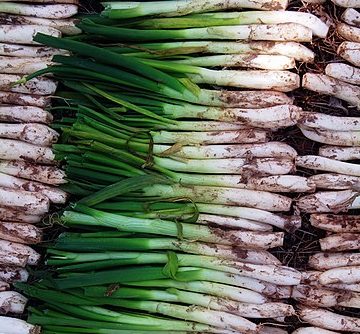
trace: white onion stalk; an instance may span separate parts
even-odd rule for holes
[[[252,144],[239,144],[217,145],[189,146],[182,146],[154,145],[154,154],[161,156],[166,156],[171,154],[171,156],[190,159],[215,159],[238,158],[269,158],[267,157],[276,158],[283,158],[292,159],[297,156],[297,152],[290,146],[281,142],[266,142],[268,143]],[[2,107],[0,107],[0,120],[1,118],[1,113]]]
[[[295,162],[297,166],[314,170],[319,170],[355,176],[360,176],[360,167],[359,165],[327,158],[319,156],[307,155],[309,156],[300,156],[296,158]]]
[[[360,8],[360,5],[357,0],[332,0],[332,2],[336,5],[341,7],[356,8]]]
[[[346,175],[338,174],[332,174],[317,174],[309,177],[309,181],[313,183],[318,189],[343,190],[352,189],[358,189],[360,186],[360,177]]]
[[[55,93],[57,86],[56,82],[48,78],[41,77],[30,80],[23,84],[14,85],[14,83],[20,80],[21,76],[17,75],[9,74],[0,74],[0,89],[3,91],[9,91],[19,93],[41,95],[50,95]],[[6,72],[1,70],[1,64],[0,66],[0,70],[4,73]],[[8,72],[15,73],[10,70]],[[0,58],[0,65],[1,63],[1,56]]]
[[[231,217],[236,217],[266,224],[275,226],[282,229],[289,230],[293,229],[295,227],[301,227],[301,220],[300,216],[287,216],[279,215],[263,210],[245,207],[237,206],[216,205],[212,204],[197,203],[197,207],[200,213],[204,213],[218,215],[223,215]]]
[[[18,122],[23,123],[40,123],[49,124],[53,121],[53,116],[48,112],[42,109],[37,107],[27,106],[18,106],[15,105],[11,106],[0,106],[0,122],[10,122],[14,123]]]
[[[184,187],[177,185],[170,186],[166,185],[154,185],[143,189],[145,196],[161,196],[166,198],[177,197],[184,197],[191,198],[196,202],[203,202],[208,203],[251,207],[264,210],[275,211],[289,211],[292,203],[291,199],[282,195],[272,194],[274,193],[253,190],[217,187],[198,186],[188,187]]]
[[[260,329],[259,334],[287,334],[289,333],[285,330],[277,327],[264,326]]]
[[[18,210],[12,209],[14,208],[4,207],[0,207],[0,221],[10,221],[26,223],[35,224],[40,222],[43,216],[26,214]]]
[[[8,291],[10,289],[10,285],[7,283],[3,281],[0,281],[0,292],[4,291]]]
[[[0,161],[0,172],[21,178],[41,182],[46,184],[55,185],[66,183],[65,176],[64,172],[60,169],[56,167],[52,166],[39,165],[21,161]],[[34,214],[34,212],[31,213]]]
[[[348,266],[344,267],[339,267],[331,269],[328,270],[320,274],[319,279],[320,283],[325,285],[328,284],[353,284],[360,283],[360,266]]]
[[[18,105],[25,106],[33,106],[41,108],[45,108],[46,107],[50,104],[51,100],[51,98],[47,96],[43,96],[26,94],[17,93],[0,91],[0,104]]]
[[[45,3],[49,4],[51,3],[70,4],[74,4],[79,5],[79,0],[2,0],[2,2],[23,2],[40,3]]]
[[[21,314],[24,312],[26,303],[27,303],[28,299],[19,293],[14,291],[6,291],[4,292],[0,292],[0,313],[4,314],[11,313],[17,314]]]
[[[343,13],[341,17],[342,21],[343,21],[348,24],[351,25],[355,26],[360,27],[360,13],[356,10],[352,8],[347,8]]]
[[[268,232],[273,230],[272,226],[268,224],[262,223],[256,221],[243,218],[232,217],[230,216],[217,215],[203,214],[199,214],[197,222],[198,224],[211,225],[211,226],[216,225],[224,227],[228,227],[242,229],[251,231]]]
[[[4,240],[0,240],[0,250],[3,252],[7,252],[18,255],[25,255],[27,258],[27,264],[30,265],[35,265],[39,264],[41,257],[41,255],[35,251],[35,250],[30,247],[23,244],[17,243],[12,242]]]
[[[19,267],[9,266],[1,266],[0,264],[0,279],[1,281],[5,281],[7,283],[21,282],[25,282],[29,279],[29,274],[27,270],[23,268]]]
[[[0,69],[1,73],[10,74],[30,74],[37,71],[45,68],[52,65],[51,60],[47,58],[44,59],[40,58],[34,58],[30,57],[28,58],[22,57],[24,58],[19,58],[4,56],[0,56]]]
[[[354,293],[346,291],[339,291],[331,290],[326,288],[304,285],[299,285],[294,287],[292,293],[292,298],[306,305],[320,307],[331,307],[342,306],[358,308],[360,307],[360,302],[359,297]]]
[[[4,251],[0,249],[0,265],[7,265],[20,267],[24,267],[28,264],[27,263],[28,256],[23,254],[17,254],[6,251]],[[0,310],[1,310],[1,306],[0,305]]]
[[[218,71],[199,68],[199,72],[195,74],[187,74],[190,79],[196,83],[201,84],[207,84],[242,88],[259,89],[270,89],[282,92],[288,92],[300,87],[300,77],[295,73],[287,71],[258,71],[254,70],[246,71],[226,70]]]
[[[285,70],[294,68],[296,65],[295,60],[286,56],[278,55],[254,55],[242,54],[240,55],[220,55],[197,57],[180,60],[173,61],[174,63],[178,63],[196,66],[209,67],[223,66],[226,67],[238,67],[253,68],[265,70]]]
[[[19,44],[38,44],[33,41],[33,37],[38,33],[42,33],[56,37],[61,37],[61,32],[56,29],[50,27],[33,25],[0,25],[0,42]],[[7,5],[10,7],[14,6],[14,4],[8,3]],[[2,6],[3,2],[0,2],[0,12]]]
[[[0,139],[0,159],[5,160],[21,160],[29,162],[29,161],[38,163],[53,164],[55,156],[51,148],[47,147],[42,147],[24,142],[16,140],[6,139]]]
[[[196,118],[213,120],[217,121],[230,122],[247,126],[269,129],[273,130],[278,128],[291,126],[296,124],[300,116],[301,108],[295,106],[290,104],[279,105],[266,108],[252,109],[230,108],[218,108],[185,104],[183,105],[164,105],[163,110],[164,113],[174,119],[187,118]]]
[[[51,48],[44,46],[30,46],[14,44],[4,43],[0,43],[0,56],[23,57],[27,57],[40,58],[51,57],[58,54],[64,55],[68,54],[67,51]]]
[[[360,147],[348,147],[326,146],[321,146],[319,150],[319,155],[323,157],[337,160],[344,161],[360,159]]]
[[[205,122],[201,121],[189,121],[178,121],[177,124],[168,124],[161,126],[169,130],[182,131],[196,131],[200,132],[205,131],[225,131],[240,130],[244,130],[249,129],[249,126],[244,125],[235,123],[228,122],[210,121]]]
[[[319,192],[301,197],[297,202],[297,206],[302,212],[307,213],[325,213],[329,212],[332,213],[345,212],[350,209],[352,204],[358,193],[350,190],[346,190],[340,191]]]
[[[358,234],[350,233],[336,233],[338,234],[331,235],[322,239],[319,240],[322,252],[323,251],[343,251],[360,249],[360,238]]]
[[[337,31],[339,35],[343,37],[346,40],[352,42],[360,43],[360,28],[355,27],[347,24],[345,23],[339,23],[336,28]]]
[[[80,29],[76,27],[76,21],[73,19],[52,19],[40,18],[28,16],[14,15],[4,14],[0,14],[0,24],[17,25],[31,25],[48,26],[54,28],[58,30],[63,34],[68,35],[76,35],[81,33]]]
[[[71,17],[78,13],[78,6],[71,4],[57,4],[43,5],[25,4],[6,2],[2,2],[0,5],[0,12],[10,14],[29,16],[52,19],[63,19]]]
[[[337,233],[348,232],[360,232],[360,216],[356,215],[334,215],[326,214],[328,215],[318,214],[313,214],[310,218],[311,225],[318,228],[331,232]]]
[[[360,253],[318,253],[311,256],[309,260],[309,265],[313,268],[323,271],[330,269],[339,267],[354,266],[360,266]]]
[[[291,333],[294,334],[337,334],[338,332],[331,331],[317,327],[302,327]],[[311,2],[315,0],[311,1],[307,0],[307,2]],[[320,1],[318,0],[315,1],[318,1],[320,4]],[[324,1],[320,0],[323,2],[327,1],[326,0]]]
[[[321,113],[309,112],[300,112],[300,117],[298,123],[306,127],[311,128],[323,130],[338,131],[360,131],[360,117],[341,117],[329,115]]]
[[[347,82],[351,84],[360,85],[360,69],[356,67],[352,66],[342,63],[331,63],[326,66],[325,71],[326,75],[342,81]]]
[[[12,222],[0,222],[0,238],[8,241],[15,242],[23,244],[39,244],[42,240],[42,231],[38,228],[31,224],[20,223]]]
[[[26,142],[31,143],[35,145],[42,146],[50,146],[58,140],[59,135],[57,132],[46,125],[42,124],[32,123],[18,124],[4,123],[0,123],[0,137],[4,138],[20,140]]]
[[[208,144],[241,143],[261,143],[267,141],[267,132],[263,130],[251,129],[246,130],[230,131],[220,131],[198,132],[177,132],[161,131],[151,132],[152,136],[155,143],[171,144],[179,143],[185,145],[195,145],[199,144],[203,145]]]
[[[1,316],[0,319],[0,327],[2,331],[3,334],[39,334],[42,332],[41,331],[40,327],[39,327],[29,324],[23,320],[19,319]]]
[[[52,203],[61,204],[65,204],[67,199],[67,193],[60,189],[46,185],[40,182],[30,181],[5,174],[0,172],[0,187],[3,187],[16,190],[21,190],[28,191],[41,194],[49,198]]]
[[[348,61],[354,65],[358,67],[360,67],[360,56],[359,52],[360,48],[360,43],[348,42],[342,42],[338,48],[337,52],[339,56]]]
[[[0,188],[0,206],[8,206],[13,207],[17,209],[22,209],[24,212],[32,214],[39,215],[49,212],[49,202],[48,198],[41,194],[37,193],[33,193],[25,191],[16,190],[12,190],[4,188]]]
[[[338,98],[348,102],[350,104],[360,108],[360,87],[343,82],[343,81],[332,78],[326,75],[310,73],[306,73],[303,77],[303,87],[310,90],[323,94],[334,96]]]

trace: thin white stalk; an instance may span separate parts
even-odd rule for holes
[[[52,203],[61,204],[65,204],[68,197],[67,193],[60,189],[46,185],[40,182],[30,181],[5,174],[0,172],[0,187],[3,187],[16,190],[21,190],[28,191],[41,194],[49,198]]]
[[[188,74],[188,77],[196,83],[243,88],[258,89],[270,89],[282,92],[288,92],[300,87],[300,77],[295,73],[287,71],[259,71],[253,70],[247,71],[225,70],[220,71],[201,69],[200,74]]]
[[[360,159],[360,147],[347,147],[327,146],[321,146],[319,150],[319,154],[320,156],[328,158],[342,161],[355,160]]]
[[[47,58],[41,59],[43,58],[34,58],[30,57],[28,58],[22,57],[24,58],[19,58],[4,56],[0,56],[0,69],[1,73],[14,74],[30,74],[37,71],[45,68],[53,64],[52,63],[51,60]]]
[[[322,252],[323,251],[340,251],[355,250],[360,249],[360,238],[358,234],[350,233],[336,233],[338,234],[331,235],[322,239],[319,240]]]
[[[6,291],[4,292],[0,292],[0,313],[4,314],[11,313],[17,314],[21,314],[24,312],[26,304],[27,304],[28,299],[19,293],[14,291]]]
[[[18,243],[31,245],[32,244],[37,244],[41,242],[43,234],[41,230],[35,226],[31,224],[20,223],[12,222],[0,222],[0,239]]]
[[[320,283],[325,285],[328,284],[353,284],[360,283],[360,266],[348,266],[344,267],[339,267],[327,270],[321,274],[320,273],[319,279]]]
[[[10,289],[10,285],[7,283],[3,281],[0,281],[0,292],[4,291],[8,291]]]
[[[37,107],[25,106],[18,106],[15,105],[11,106],[0,106],[0,121],[5,122],[10,122],[17,123],[15,122],[26,123],[40,123],[49,124],[53,121],[53,116],[47,111]]]
[[[26,57],[41,58],[51,57],[58,54],[63,55],[69,54],[68,52],[63,50],[51,48],[44,46],[29,46],[16,44],[4,43],[0,43],[0,56],[22,57]]]
[[[78,6],[71,4],[46,4],[38,5],[30,4],[10,3],[4,2],[0,4],[0,11],[3,13],[19,15],[31,16],[43,18],[54,19],[65,19],[73,16],[78,13]]]
[[[200,132],[205,131],[227,131],[238,130],[249,129],[249,126],[244,125],[236,123],[229,122],[209,121],[206,122],[195,120],[190,121],[186,120],[185,121],[181,120],[174,124],[167,124],[161,127],[168,130],[183,131],[196,131]]]
[[[332,2],[336,5],[341,7],[356,8],[360,8],[360,5],[358,1],[356,0],[332,0]]]
[[[65,176],[64,172],[60,169],[56,167],[52,166],[39,165],[21,161],[0,161],[0,172],[21,178],[41,182],[46,184],[55,185],[66,183]],[[34,212],[31,213],[34,214]]]
[[[360,87],[343,82],[343,81],[332,78],[326,75],[310,73],[306,73],[303,77],[303,87],[305,88],[319,93],[333,96],[345,101],[354,106],[360,109]]]
[[[74,4],[79,5],[79,0],[2,0],[2,2],[20,2],[41,3],[39,4],[44,3],[50,4],[51,3],[70,4]]]
[[[360,167],[359,165],[327,158],[319,156],[309,155],[305,156],[300,156],[295,159],[296,166],[310,169],[315,170],[319,170],[355,176],[360,176]]]
[[[59,135],[57,132],[46,125],[42,124],[32,123],[18,124],[4,123],[0,123],[0,137],[9,139],[13,139],[22,141],[34,144],[40,146],[51,146],[52,144],[57,142]]]
[[[51,102],[51,98],[47,96],[42,96],[30,94],[23,94],[19,93],[9,92],[0,91],[0,104],[14,105],[27,106],[33,106],[41,108],[44,108],[50,105]]]
[[[360,266],[360,253],[319,253],[312,255],[309,259],[309,265],[313,268],[323,271],[330,269],[339,267],[354,266]]]
[[[0,159],[5,160],[22,160],[28,162],[51,164],[55,164],[54,163],[55,156],[51,148],[47,147],[42,147],[24,142],[16,140],[6,139],[0,139]]]
[[[4,251],[0,249],[0,265],[7,265],[12,266],[23,267],[24,268],[27,264],[27,262],[28,256],[27,256],[23,254],[17,254],[6,251]],[[1,306],[0,309],[1,311]]]
[[[236,308],[232,308],[229,304],[229,307],[223,307],[224,311],[236,314],[248,318],[259,318],[257,319],[266,318],[275,318],[281,316],[291,316],[295,314],[295,311],[292,306],[284,303],[269,302],[271,303],[266,303],[261,305],[257,304],[239,303],[232,303]],[[225,305],[228,303],[224,299]]]
[[[192,198],[196,202],[202,202],[214,204],[219,204],[239,206],[245,206],[264,210],[275,211],[289,211],[292,203],[291,199],[285,196],[267,192],[242,189],[216,187],[198,186],[194,186],[190,188],[176,185],[172,186],[162,185],[156,185],[142,189],[146,196],[162,196],[167,198],[176,196]]]
[[[239,144],[217,145],[189,146],[181,146],[176,144],[172,146],[166,145],[154,145],[154,154],[162,156],[170,155],[176,157],[191,159],[216,159],[239,158],[246,158],[250,159],[255,158],[283,158],[292,159],[297,156],[297,152],[290,146],[284,143],[278,142],[267,142],[269,143],[251,144]],[[0,108],[0,120],[1,118],[1,106]]]
[[[161,131],[151,132],[154,143],[171,144],[179,143],[183,145],[195,145],[199,144],[203,145],[210,144],[222,144],[226,143],[230,144],[232,143],[236,144],[245,143],[261,143],[267,141],[267,132],[263,130],[251,129],[246,130],[230,131],[220,131],[198,132],[177,132]]]
[[[347,24],[345,23],[338,23],[336,27],[337,33],[347,41],[359,43],[360,41],[360,28],[355,27]]]
[[[348,291],[355,292],[360,292],[360,283],[352,284],[342,284],[338,283],[340,284],[329,284],[325,286],[328,287],[332,289],[336,289]]]
[[[3,91],[8,91],[18,93],[30,94],[41,95],[51,95],[55,93],[57,87],[57,83],[53,80],[48,78],[41,77],[32,79],[23,84],[19,84],[15,85],[13,84],[22,78],[20,75],[9,74],[0,74],[0,89]],[[8,71],[4,71],[1,73],[7,73],[5,72],[13,73],[17,72],[11,72],[12,70]],[[1,63],[1,56],[0,58],[0,65]],[[0,66],[0,72],[1,70],[1,64]]]
[[[334,215],[326,214],[328,215],[318,214],[313,214],[310,218],[311,224],[316,227],[327,231],[336,233],[349,232],[360,232],[360,216],[356,215]]]
[[[352,66],[342,63],[331,63],[326,66],[325,71],[326,75],[342,81],[347,82],[351,84],[360,85],[360,69],[356,67]]]
[[[21,282],[25,282],[29,279],[29,274],[27,270],[23,268],[19,267],[7,266],[0,266],[0,279],[1,281],[5,281],[7,283]]]
[[[13,209],[14,208],[4,207],[0,207],[0,221],[12,221],[26,223],[35,224],[40,222],[42,218],[42,216],[38,215],[25,214],[21,211]]]
[[[0,25],[0,41],[5,43],[24,44],[39,44],[35,42],[34,43],[33,38],[37,33],[41,33],[56,37],[60,37],[62,33],[58,30],[50,27],[34,25]],[[13,6],[13,3],[8,5]]]
[[[49,212],[49,202],[48,198],[41,194],[37,193],[32,193],[27,191],[13,190],[4,188],[0,188],[0,206],[8,206],[23,210],[25,211],[23,212],[32,214],[39,215]]]
[[[345,175],[339,174],[335,174],[328,173],[330,174],[317,174],[309,177],[309,181],[313,183],[318,189],[341,190],[354,189],[358,189],[360,185],[360,177]]]
[[[81,33],[80,29],[76,27],[76,19],[52,19],[40,18],[29,16],[14,15],[4,14],[0,14],[0,24],[17,25],[31,25],[48,26],[54,28],[58,30],[63,34],[68,35],[76,35]]]
[[[359,54],[360,48],[360,43],[348,42],[342,42],[338,48],[337,53],[339,56],[348,61],[354,65],[358,67],[360,67],[360,52]]]
[[[41,255],[35,251],[35,250],[30,247],[23,244],[17,243],[12,242],[4,240],[0,240],[0,250],[4,252],[7,252],[19,255],[25,255],[27,258],[27,264],[30,265],[35,265],[39,264],[41,257]]]
[[[350,209],[352,204],[358,193],[350,190],[346,190],[342,191],[336,191],[322,192],[318,192],[314,194],[304,196],[297,200],[297,206],[302,212],[307,213],[332,213],[345,212]]]
[[[342,131],[360,131],[360,117],[341,117],[329,115],[321,113],[300,111],[300,117],[298,123],[308,128],[313,128],[317,130]]]
[[[40,327],[36,327],[36,326],[29,324],[23,320],[19,319],[1,316],[0,319],[0,328],[2,329],[2,333],[7,334],[40,334],[41,330]]]
[[[277,327],[264,326],[260,329],[259,334],[287,334],[289,333],[285,330],[278,327]]]
[[[294,334],[336,334],[339,332],[336,332],[320,328],[321,327],[302,327],[291,333]],[[323,1],[324,2],[327,0]],[[316,0],[318,1],[320,0]],[[309,2],[308,0],[307,2]]]
[[[342,20],[347,24],[355,26],[360,27],[360,13],[356,10],[353,8],[347,8],[343,13],[341,17]]]

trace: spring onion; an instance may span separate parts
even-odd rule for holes
[[[359,147],[348,147],[326,146],[321,146],[319,150],[319,155],[326,158],[334,159],[342,161],[355,160],[360,158],[360,151]]]
[[[343,21],[348,24],[354,26],[360,26],[360,15],[358,11],[356,9],[352,8],[347,8],[343,13],[341,17],[342,21]]]
[[[355,27],[347,24],[345,23],[339,23],[336,28],[338,34],[346,40],[352,42],[354,42],[359,43],[360,41],[360,36],[359,38],[360,32],[360,28]]]
[[[4,122],[8,122],[17,123],[15,122],[24,123],[41,123],[48,124],[52,122],[53,118],[52,114],[42,109],[37,107],[27,106],[21,106],[11,105],[9,106],[0,106],[0,121]]]
[[[325,73],[329,76],[339,80],[347,82],[351,84],[360,85],[360,69],[356,67],[349,65],[341,63],[332,63],[327,65],[325,69]]]
[[[344,42],[339,45],[339,46],[337,50],[337,54],[352,64],[358,67],[360,66],[360,60],[359,55],[360,43],[348,42]]]
[[[318,253],[311,256],[309,260],[309,265],[313,268],[323,271],[330,269],[339,267],[356,266],[360,265],[360,255],[357,253]]]

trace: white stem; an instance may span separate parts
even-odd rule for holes
[[[338,23],[336,29],[338,34],[348,41],[353,42],[359,43],[360,41],[360,28],[355,27],[347,24],[345,23]]]
[[[22,223],[8,222],[0,222],[0,238],[8,241],[15,242],[23,244],[37,244],[41,242],[42,238],[42,231],[38,228],[33,225],[29,224]]]
[[[47,184],[53,185],[57,185],[62,184],[67,182],[65,179],[65,175],[63,171],[56,167],[34,164],[29,163],[20,161],[0,161],[0,172],[21,178],[37,181]]]
[[[12,266],[23,267],[24,268],[27,264],[28,256],[23,254],[18,254],[12,253],[8,251],[4,251],[0,249],[0,265],[7,265]],[[1,307],[0,305],[0,309],[1,311]]]
[[[28,300],[24,296],[17,292],[13,291],[7,291],[3,292],[0,292],[0,313],[5,314],[10,313],[21,314],[24,312],[26,304]]]
[[[29,274],[27,270],[23,268],[19,267],[7,266],[0,266],[0,280],[4,281],[8,283],[21,282],[25,282],[29,279]]]
[[[311,224],[316,227],[327,231],[336,233],[349,232],[360,232],[360,216],[356,215],[334,215],[326,214],[328,215],[318,214],[313,214],[310,218]]]
[[[68,52],[63,50],[51,48],[44,46],[29,46],[16,44],[4,43],[0,43],[0,56],[23,57],[44,58],[48,58],[58,54],[63,55],[69,54]]]
[[[12,242],[4,240],[0,240],[0,250],[4,252],[7,252],[20,255],[25,255],[27,258],[27,264],[30,265],[35,265],[39,264],[41,257],[41,255],[35,251],[35,250],[30,247],[23,244],[17,243]]]
[[[345,101],[354,106],[360,109],[360,87],[346,83],[342,81],[332,78],[326,75],[310,73],[306,73],[303,77],[303,87],[310,90],[323,94],[334,96]]]
[[[297,166],[314,170],[319,170],[355,176],[360,176],[360,165],[356,164],[349,163],[323,157],[311,155],[306,156],[300,156],[296,158],[295,162]]]
[[[313,268],[323,271],[339,267],[356,266],[360,266],[360,253],[319,253],[312,255],[309,259],[309,265]]]
[[[0,317],[0,328],[2,329],[2,333],[5,334],[40,334],[40,328],[33,325],[29,324],[23,320],[14,318],[6,317],[1,316],[3,317]]]
[[[14,105],[29,106],[33,106],[41,108],[44,108],[50,105],[51,99],[50,97],[46,96],[42,96],[29,94],[25,94],[9,92],[0,91],[0,104]]]
[[[360,43],[348,42],[342,42],[338,48],[337,52],[339,56],[348,61],[354,65],[358,67],[360,67]]]
[[[300,77],[295,73],[287,71],[258,71],[254,70],[246,71],[224,70],[220,71],[201,69],[200,74],[187,74],[195,83],[204,84],[210,84],[214,85],[236,87],[240,88],[261,89],[270,89],[282,92],[288,92],[300,87]]]
[[[355,250],[360,249],[360,239],[358,234],[350,233],[336,233],[338,234],[331,235],[322,239],[319,240],[321,248],[322,251],[340,251]]]
[[[5,122],[11,122],[15,123],[18,122],[23,123],[21,122],[28,123],[40,123],[49,124],[53,121],[53,116],[48,112],[42,109],[37,107],[25,106],[19,106],[13,105],[15,106],[0,106],[0,121]]]
[[[337,334],[338,332],[331,331],[323,329],[319,327],[302,327],[291,333],[294,334]],[[310,1],[306,0],[308,1],[306,2],[312,2]],[[321,0],[323,2],[327,1],[325,0],[325,1]],[[316,1],[315,0],[312,0],[312,1]],[[320,0],[316,0],[317,1],[319,1]]]
[[[56,29],[50,27],[33,25],[0,25],[0,41],[5,43],[24,44],[39,44],[35,42],[34,43],[33,38],[37,33],[41,33],[56,37],[61,37],[61,32]]]
[[[1,73],[14,74],[30,74],[39,70],[46,68],[52,64],[51,60],[47,58],[44,59],[40,58],[19,58],[4,56],[0,56],[0,69]]]
[[[342,161],[355,160],[360,159],[360,147],[347,147],[327,146],[321,146],[319,150],[319,154],[320,156],[328,158]]]
[[[78,0],[2,0],[2,2],[22,2],[39,3],[46,3],[48,4],[52,3],[69,4],[74,4],[79,5],[80,1]]]
[[[347,8],[343,13],[341,17],[342,20],[347,24],[355,26],[360,27],[360,13],[356,10],[353,8]]]
[[[0,281],[0,292],[4,291],[8,291],[10,289],[10,285],[7,283],[3,281]]]
[[[325,71],[326,75],[342,81],[347,82],[351,84],[360,85],[360,69],[356,67],[352,66],[342,63],[331,63],[326,66]]]
[[[357,0],[332,0],[335,5],[342,7],[360,8],[360,5]]]
[[[311,182],[319,189],[341,190],[354,189],[358,189],[360,185],[360,177],[346,175],[338,174],[333,174],[327,173],[329,174],[317,174],[309,177],[310,182]]]
[[[325,285],[328,284],[352,284],[359,283],[360,281],[360,266],[348,266],[346,267],[339,267],[327,270],[321,274],[320,273],[319,279],[320,283]]]
[[[12,209],[14,208],[4,207],[0,207],[0,221],[12,221],[26,223],[35,224],[40,222],[42,218],[42,216],[36,215],[31,215],[25,214],[22,212],[18,210]]]
[[[329,212],[332,213],[345,212],[350,209],[352,204],[358,193],[350,190],[346,190],[340,191],[319,192],[301,197],[297,202],[297,206],[302,212],[307,213],[325,213]]]

